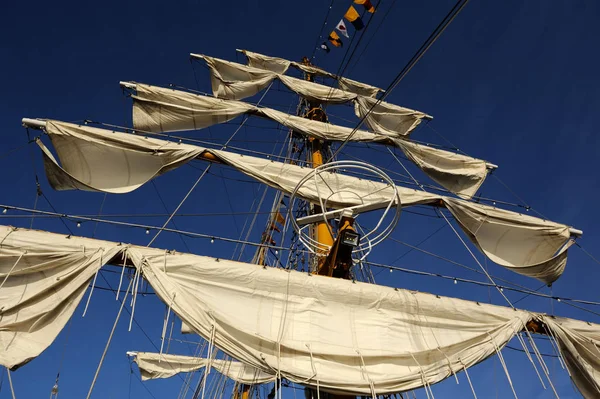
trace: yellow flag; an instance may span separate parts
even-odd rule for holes
[[[332,31],[329,35],[328,40],[336,47],[342,47],[343,45],[343,43],[340,38],[338,34],[334,31]]]
[[[351,22],[354,27],[356,30],[360,30],[364,28],[364,25],[360,17],[360,16],[356,10],[353,6],[350,6],[346,13],[345,12],[344,18]]]

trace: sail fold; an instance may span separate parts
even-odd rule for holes
[[[371,98],[358,96],[355,101],[355,113],[357,117],[364,118],[367,125],[374,133],[385,134],[395,137],[408,137],[413,130],[420,124],[423,119],[432,119],[432,117],[424,113],[381,101]]]
[[[571,244],[569,226],[485,205],[449,198],[444,199],[446,207],[452,214],[463,230],[475,245],[490,259],[496,263],[520,274],[535,278],[548,284],[554,282],[562,273],[566,265],[567,255],[567,250]]]
[[[278,76],[275,73],[261,69],[249,67],[235,63],[215,58],[202,55],[193,55],[196,57],[203,59],[206,63],[211,73],[211,82],[213,93],[215,97],[229,99],[241,99],[252,96],[264,89]]]
[[[483,160],[436,148],[431,147],[404,139],[392,139],[396,146],[400,148],[406,156],[409,159],[414,163],[429,177],[443,187],[463,198],[468,199],[472,198],[483,183],[487,177],[488,173],[487,163]]]
[[[0,321],[0,340],[8,350],[0,351],[0,364],[11,367],[20,364],[36,356],[54,340],[72,313],[89,281],[102,265],[121,255],[140,272],[163,302],[170,305],[173,312],[196,333],[208,340],[234,359],[267,375],[280,374],[282,378],[332,392],[359,395],[384,394],[414,389],[443,380],[492,356],[525,327],[529,320],[544,316],[520,310],[422,293],[262,266],[144,247],[23,229],[0,227],[0,270],[4,277],[23,253],[21,261],[9,275],[10,284],[0,287],[4,315],[19,312],[18,321],[4,316]],[[600,326],[561,321],[558,326],[548,323],[557,336],[572,370],[587,370],[588,376],[600,372],[598,361],[584,351],[593,349],[592,344],[597,342]],[[582,392],[599,392],[586,376],[573,379]],[[175,358],[175,364],[183,371],[192,367],[187,360]],[[164,368],[157,373],[172,373]]]
[[[584,398],[589,399],[594,399],[600,397],[600,332],[598,325],[576,320],[559,317],[555,317],[544,315],[540,318],[551,332],[558,345],[560,355],[564,361],[572,379]]]
[[[45,159],[46,173],[52,186],[59,190],[75,189],[116,193],[130,192],[157,176],[197,158],[205,158],[209,153],[212,159],[235,168],[239,171],[267,185],[290,195],[302,179],[312,172],[311,168],[240,154],[101,129],[47,120],[46,130],[55,148],[62,165],[61,167],[39,140]],[[396,186],[403,207],[425,204],[443,205],[452,213],[465,233],[486,256],[496,263],[516,272],[549,283],[557,279],[564,271],[569,243],[569,226],[513,212],[410,188]],[[313,203],[319,203],[319,198],[326,199],[326,207],[338,209],[362,205],[384,206],[393,198],[394,188],[384,183],[360,178],[340,173],[323,172],[315,179],[309,179],[297,190],[297,196]]]
[[[216,359],[209,360],[205,358],[168,354],[162,354],[146,352],[135,352],[130,353],[138,366],[141,376],[142,381],[161,378],[168,378],[180,373],[196,371],[203,369],[210,363],[210,368],[215,370],[224,376],[232,380],[242,384],[262,384],[275,381],[276,375],[263,372],[255,368],[236,361]]]
[[[111,193],[124,193],[133,191],[155,177],[184,164],[199,155],[204,148],[128,134],[113,132],[103,129],[48,120],[45,129],[50,138],[62,165],[61,167],[40,140],[36,141],[43,151],[46,174],[52,187],[58,190],[78,189],[88,191],[99,191]]]
[[[164,132],[184,130],[200,129],[226,122],[257,108],[253,105],[237,101],[217,99],[213,97],[198,95],[186,92],[140,84],[136,84],[136,94],[132,96],[133,100],[133,121],[135,129],[153,132]]]
[[[31,231],[23,232],[12,227],[0,226],[0,364],[10,369],[16,369],[38,356],[54,341],[77,307],[84,295],[87,286],[98,270],[123,249],[113,243],[109,244],[99,241],[92,248],[76,244],[63,236]]]

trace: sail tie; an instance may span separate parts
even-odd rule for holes
[[[208,349],[208,361],[206,366],[205,366],[203,379],[202,382],[202,399],[204,399],[205,395],[206,383],[207,378],[211,370],[213,356],[214,338],[215,340],[216,328],[213,320],[211,332]]]
[[[546,387],[537,367],[534,362],[530,352],[529,351],[522,336],[521,337],[521,332],[520,332],[516,334],[516,335],[519,341],[534,369],[541,383],[543,388],[546,389]],[[525,325],[524,321],[521,320],[522,325],[523,329],[526,329],[526,325]]]
[[[549,370],[533,338],[531,334],[526,327],[525,330],[529,342],[537,358],[541,368],[545,375],[553,391],[555,396],[559,399],[559,396],[553,384],[549,374]]]
[[[4,242],[12,232],[13,232],[17,229],[14,227],[10,227],[9,231],[8,232],[2,239],[0,242],[0,248]]]
[[[126,291],[124,299],[121,303],[118,313],[116,317],[110,334],[106,344],[93,379],[87,395],[86,399],[90,398],[98,376],[104,360],[106,356],[109,346],[111,342],[119,320],[121,314],[126,302],[127,295],[131,287],[133,294],[133,289],[132,285],[133,281],[130,281]]]
[[[314,377],[316,377],[317,387],[317,399],[320,399],[320,388],[319,379],[317,375],[317,371],[315,365],[312,351],[309,344],[305,344],[309,351],[311,363],[311,367],[313,371],[314,375],[305,381],[307,381],[313,378]]]
[[[458,360],[461,365],[462,365],[469,384],[475,399],[477,399],[477,396],[473,386],[472,382],[468,373],[467,368],[460,358]]]
[[[137,296],[139,285],[139,281],[141,273],[141,269],[142,265],[140,265],[140,267],[136,269],[133,280],[132,297],[130,305],[132,309],[131,308],[131,313],[128,331],[131,331],[133,321],[134,317],[135,307],[137,301]],[[142,259],[142,264],[147,260],[143,259]]]
[[[0,290],[9,277],[20,261],[23,256],[28,252],[26,251],[25,251],[21,253],[16,261],[9,271],[6,275],[4,279],[0,285]]]
[[[369,383],[372,396],[372,399],[377,399],[377,395],[375,391],[375,387],[374,384],[367,371],[363,356],[362,356],[361,352],[357,349],[356,348],[356,352],[359,356],[361,360],[361,367],[365,376],[366,376]]]
[[[572,376],[570,372],[566,367],[566,363],[563,356],[555,336],[551,328],[547,329],[550,334],[550,341],[553,347],[553,348],[556,352],[558,354],[559,362],[562,368],[567,370],[569,377],[573,377]]]
[[[16,399],[16,397],[14,389],[12,380],[11,373],[10,369],[7,366],[6,369],[8,377],[10,389],[11,389],[12,399]]]
[[[459,384],[459,381],[455,371],[453,369],[452,364],[450,360],[447,355],[443,352],[439,346],[436,349],[445,357],[448,363],[448,367],[449,367],[451,373],[454,375],[457,385]],[[434,337],[435,339],[435,334]],[[437,337],[436,340],[437,342]]]
[[[100,248],[95,252],[96,254],[99,250],[101,252],[100,259],[100,264],[98,269],[94,275],[87,301],[86,300],[86,305],[83,312],[82,317],[85,317],[94,289],[96,282],[97,277],[101,267],[103,266],[103,260],[104,248]],[[83,247],[84,254],[85,256],[85,247]]]
[[[424,386],[424,389],[428,399],[434,399],[433,393],[429,384],[426,378],[424,371],[422,367],[415,357],[410,351],[409,353],[419,368],[422,378]]]
[[[161,360],[164,344],[168,322],[170,318],[170,317],[172,306],[175,300],[176,294],[176,292],[175,292],[169,304],[168,309],[166,316],[164,320],[162,333],[161,336],[161,345],[159,355],[159,362],[160,364]]]
[[[122,254],[123,258],[122,271],[120,277],[119,283],[116,294],[116,300],[119,300],[119,296],[122,285],[123,278],[125,269],[126,269],[127,251],[127,247],[125,247]]]
[[[515,396],[515,399],[518,399],[518,397],[515,390],[506,364],[502,354],[500,350],[492,336],[488,333],[487,334],[494,346],[496,352],[506,375],[510,386],[514,396]]]

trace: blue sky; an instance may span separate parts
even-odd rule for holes
[[[582,246],[600,258],[597,163],[600,146],[595,111],[600,109],[600,58],[597,51],[599,5],[593,1],[503,1],[473,0],[387,100],[434,115],[431,127],[467,153],[500,165],[496,175],[540,214],[583,230]],[[104,194],[52,191],[44,177],[39,150],[30,145],[6,156],[7,151],[26,144],[26,132],[20,125],[21,117],[40,117],[71,121],[87,119],[130,126],[131,104],[117,86],[121,79],[161,85],[174,84],[209,92],[207,71],[199,64],[194,65],[197,82],[187,54],[194,52],[244,62],[234,49],[242,48],[295,60],[311,54],[329,2],[322,0],[311,2],[166,2],[150,1],[107,1],[99,3],[29,1],[4,4],[0,20],[1,71],[0,126],[1,204],[32,207],[35,199],[34,175],[38,174],[43,192],[60,212],[97,215]],[[40,357],[13,374],[17,398],[47,396],[60,367],[60,398],[80,398],[86,393],[119,306],[111,293],[98,290],[93,295],[87,317],[81,318],[82,309],[77,311],[70,328]],[[360,58],[353,58],[346,76],[385,88],[452,6],[453,1],[399,2],[384,0],[362,44],[370,43]],[[127,319],[122,318],[93,397],[101,398],[151,397],[133,374],[131,385],[126,350],[153,350],[153,345],[137,327],[127,333]],[[190,166],[167,174],[132,194],[106,196],[103,214],[165,213],[156,189],[172,211],[201,172]],[[230,180],[241,177],[227,168],[214,168],[180,211],[190,213],[247,212],[260,185]],[[384,270],[376,277],[379,283],[499,304],[503,299],[487,289]],[[598,301],[599,265],[574,246],[565,275],[552,287],[553,294]],[[523,354],[504,351],[519,397],[552,398],[550,390],[542,390]],[[246,217],[193,217],[176,219],[180,229],[237,238]],[[510,397],[511,391],[496,359],[472,369],[479,398]],[[405,213],[394,237],[416,245],[446,222]],[[475,267],[473,260],[447,227],[423,243],[421,247]],[[142,230],[84,223],[77,234],[146,245],[150,237]],[[159,341],[164,308],[150,295],[136,307],[136,318],[155,345]],[[470,278],[480,277],[413,251],[394,265]],[[248,127],[240,133],[238,146],[270,151],[283,137],[280,131]],[[598,322],[600,317],[549,300],[530,297],[519,302],[520,307]],[[232,245],[186,238],[186,245],[195,253],[231,258]],[[375,150],[350,146],[347,152],[401,173],[401,168]],[[578,397],[556,359],[548,361],[562,398]],[[432,388],[437,397],[469,397],[465,377],[457,387],[453,380]],[[521,202],[494,178],[487,179],[482,195],[512,202]],[[181,379],[147,383],[155,397],[173,397],[180,391]],[[389,264],[405,252],[406,247],[386,242],[371,260]],[[206,140],[225,140],[237,125],[229,125],[184,134]],[[345,50],[333,49],[329,55],[317,50],[316,64],[336,73]],[[541,285],[489,264],[491,273],[535,289]],[[295,103],[291,95],[273,90],[265,100],[285,110]],[[65,228],[57,219],[35,219],[33,227],[64,233]],[[155,246],[186,250],[179,237],[163,233]],[[331,122],[352,126],[338,117],[352,119],[349,107],[330,107]],[[327,25],[332,28],[351,1],[335,1]],[[413,136],[417,139],[445,144],[433,130],[424,126]],[[28,227],[32,221],[7,215],[0,223]],[[126,220],[159,225],[165,218],[132,217]],[[369,37],[392,3],[393,7],[372,41]],[[172,353],[188,354],[188,345],[173,343]],[[6,382],[0,392],[0,398],[11,397]],[[49,211],[49,205],[41,198],[38,207]],[[511,300],[519,300],[521,294],[508,293]],[[274,126],[250,120],[255,126]]]

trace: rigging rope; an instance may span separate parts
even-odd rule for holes
[[[328,18],[334,2],[334,0],[331,0],[328,9],[326,13],[325,18],[321,27],[314,46],[313,48],[313,52],[310,59],[314,59],[317,48],[318,44],[319,46],[319,42],[323,37],[323,30],[324,28],[327,24],[327,20]]]
[[[335,152],[331,158],[335,157],[350,139],[358,130],[362,125],[365,120],[378,104],[379,104],[391,93],[398,84],[421,58],[425,53],[428,50],[465,6],[469,0],[458,0],[455,5],[427,39],[411,59],[398,74],[386,89],[384,94],[376,101],[360,120],[349,136],[345,139]]]
[[[126,301],[125,300],[130,289],[132,285],[131,279],[126,291],[124,300],[122,301],[118,312],[105,347],[98,365],[93,379],[88,392],[86,399],[90,398],[99,374],[100,370],[102,366],[107,352],[119,320]]]

